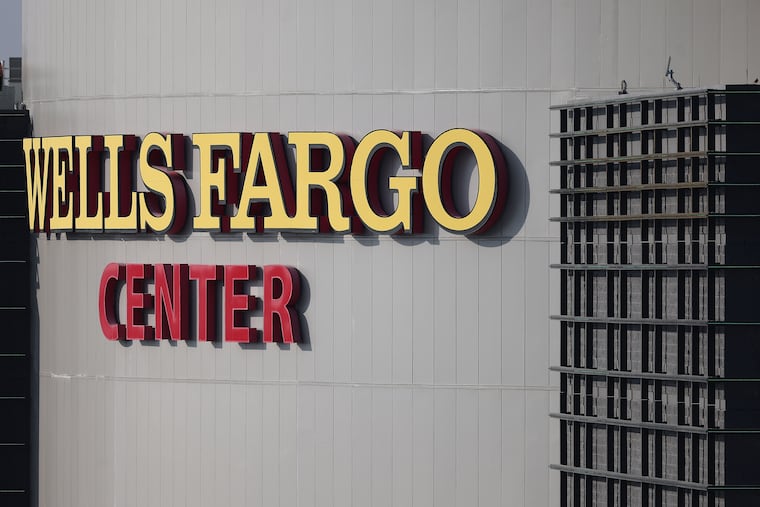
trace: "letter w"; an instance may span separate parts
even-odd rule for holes
[[[25,154],[26,177],[29,225],[30,231],[39,232],[41,228],[48,229],[47,225],[50,215],[50,205],[48,201],[49,175],[41,148],[41,138],[23,138],[23,147]]]

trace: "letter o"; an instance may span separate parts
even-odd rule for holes
[[[436,138],[427,152],[422,173],[422,186],[425,203],[433,219],[446,229],[452,232],[468,234],[473,233],[483,233],[495,223],[506,202],[507,186],[507,168],[503,155],[497,144],[489,135],[465,129],[453,129],[445,132]],[[452,191],[451,173],[457,152],[466,148],[471,150],[475,157],[478,169],[479,183],[476,201],[471,210],[463,216],[459,212],[455,207]]]

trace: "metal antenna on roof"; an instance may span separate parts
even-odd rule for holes
[[[669,80],[675,87],[676,90],[681,90],[682,88],[681,84],[677,81],[674,79],[673,75],[674,71],[671,67],[671,57],[669,56],[665,75]]]

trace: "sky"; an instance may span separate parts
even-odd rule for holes
[[[22,56],[21,43],[21,0],[0,0],[0,59],[7,63],[9,57]]]

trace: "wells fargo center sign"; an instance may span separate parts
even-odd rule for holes
[[[189,229],[222,233],[305,232],[358,234],[368,230],[383,234],[421,234],[426,213],[441,227],[458,234],[483,234],[497,221],[505,205],[507,193],[507,168],[501,149],[490,135],[466,129],[450,129],[436,137],[425,151],[421,132],[374,130],[357,143],[350,136],[326,132],[257,133],[196,133],[189,137],[198,154],[198,167],[190,170],[186,135],[151,133],[140,139],[135,135],[63,136],[24,139],[29,228],[34,232],[185,234]],[[99,290],[100,324],[106,339],[189,339],[190,281],[194,280],[198,341],[216,340],[216,284],[224,287],[224,341],[249,342],[258,340],[258,331],[247,326],[248,315],[262,305],[264,342],[296,342],[300,339],[297,304],[300,293],[300,274],[294,267],[235,265],[108,264],[104,269]],[[457,167],[457,156],[464,150],[470,151],[477,165],[477,196],[470,209],[460,210],[455,202],[452,176]],[[394,210],[383,205],[380,167],[385,156],[397,156],[403,171],[387,178],[387,191],[396,194]],[[251,296],[245,284],[259,278],[263,281],[263,297]],[[116,294],[126,285],[126,319],[120,319]],[[198,195],[191,194],[187,176],[198,177]],[[285,153],[289,146],[293,153],[291,165]],[[155,313],[152,325],[148,321],[149,312]]]

